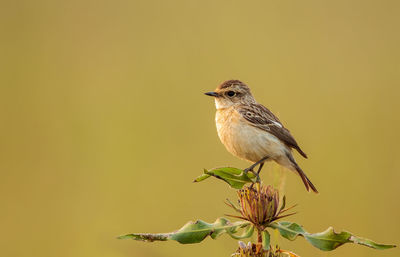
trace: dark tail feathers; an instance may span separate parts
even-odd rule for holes
[[[310,188],[313,192],[318,193],[318,191],[306,175],[298,165],[291,154],[289,153],[287,153],[287,156],[293,165],[293,166],[301,178],[308,192],[310,192]]]
[[[307,159],[308,158],[306,154],[307,153],[305,153],[301,150],[299,146],[295,146],[294,148],[298,151],[300,155],[301,155],[305,158]]]
[[[309,191],[310,193],[310,188],[313,192],[318,193],[318,190],[316,188],[306,175],[298,165],[296,164],[295,166],[296,170],[300,176],[308,192]]]

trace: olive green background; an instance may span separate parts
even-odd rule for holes
[[[195,185],[191,181],[206,168],[227,165],[245,168],[248,164],[230,155],[219,141],[215,130],[213,100],[202,94],[228,79],[240,79],[249,85],[257,99],[277,114],[309,156],[308,161],[295,154],[297,160],[320,191],[319,195],[307,193],[298,177],[287,171],[278,173],[271,163],[263,172],[263,180],[273,182],[273,172],[285,176],[288,204],[298,203],[297,215],[288,219],[301,223],[311,232],[322,231],[331,225],[380,242],[399,244],[400,212],[399,189],[400,71],[400,3],[396,1],[287,1],[256,0],[250,1],[215,0],[79,1],[2,1],[0,8],[0,108],[0,229],[0,255],[6,257],[67,257],[108,256],[113,257],[144,256],[149,257],[230,256],[238,244],[226,236],[196,245],[180,245],[175,242],[146,243],[114,239],[118,235],[130,232],[167,232],[175,230],[188,221],[199,218],[210,222],[231,211],[222,201],[227,197],[234,199],[235,192],[221,182],[211,179]],[[278,239],[282,247],[305,257],[332,256],[400,256],[400,250],[376,251],[362,246],[346,245],[332,252],[320,252],[301,238],[294,242]]]

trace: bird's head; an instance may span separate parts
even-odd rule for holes
[[[206,95],[211,96],[215,98],[216,108],[221,109],[228,108],[234,105],[244,104],[255,103],[255,100],[250,91],[250,89],[247,85],[242,82],[238,80],[227,80],[217,87],[215,91],[205,93]]]

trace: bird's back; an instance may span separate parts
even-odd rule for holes
[[[296,149],[303,157],[307,158],[307,155],[303,152],[294,138],[291,134],[289,130],[284,127],[280,121],[269,109],[262,105],[257,103],[251,103],[237,106],[237,110],[250,125],[258,128],[272,134],[280,140],[281,140],[283,144],[287,145],[288,147]]]

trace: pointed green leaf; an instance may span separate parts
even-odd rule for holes
[[[353,235],[349,232],[345,231],[338,233],[335,232],[332,227],[323,232],[312,234],[307,232],[299,225],[295,223],[282,221],[283,222],[274,222],[269,225],[272,228],[277,229],[284,238],[294,241],[298,236],[302,236],[315,247],[321,250],[328,251],[333,250],[342,245],[346,243],[353,243],[362,245],[381,250],[396,247],[395,245],[390,245],[378,244],[368,239],[361,238]]]
[[[255,175],[254,174],[249,172],[250,173],[244,174],[243,170],[231,167],[223,167],[221,168],[217,168],[209,170],[204,169],[204,174],[195,179],[194,182],[199,182],[204,180],[211,176],[215,177],[224,181],[229,184],[232,188],[239,189],[240,189],[247,183],[252,183],[256,181],[255,179]]]
[[[205,174],[203,174],[196,178],[193,182],[200,182],[210,177],[210,175],[203,173]]]
[[[239,229],[246,227],[250,225],[250,223],[246,221],[240,221],[232,223],[225,218],[219,218],[213,223],[207,223],[203,221],[199,220],[195,222],[189,222],[177,231],[169,233],[155,234],[139,233],[129,234],[118,237],[118,239],[131,239],[135,240],[152,242],[155,241],[159,241],[174,240],[180,243],[185,244],[199,243],[209,236],[213,239],[216,239],[220,234],[227,233],[231,236],[238,232]],[[249,233],[249,238],[252,234]]]
[[[265,229],[262,233],[262,241],[263,249],[265,250],[269,250],[270,248],[270,235],[268,231],[266,230]]]
[[[154,241],[167,241],[170,234],[167,233],[163,234],[156,234],[142,233],[140,234],[131,234],[123,235],[116,238],[121,239],[131,239],[139,241],[153,242]]]

